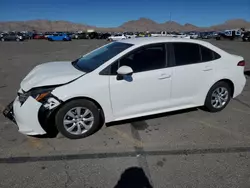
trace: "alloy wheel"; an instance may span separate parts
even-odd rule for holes
[[[77,107],[70,109],[65,115],[63,119],[63,123],[65,130],[71,134],[76,135],[80,135],[85,133],[93,126],[94,120],[94,116],[92,112],[88,109],[84,107]]]
[[[218,109],[223,107],[227,102],[229,98],[229,93],[227,89],[228,88],[223,87],[219,87],[217,88],[213,91],[211,99],[211,103],[213,107]]]

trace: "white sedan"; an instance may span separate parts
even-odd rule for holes
[[[122,40],[128,38],[123,34],[116,34],[114,35],[113,35],[109,37],[108,38],[109,41],[113,41]]]
[[[211,112],[217,112],[225,108],[231,99],[237,96],[242,92],[246,82],[244,71],[245,62],[242,57],[230,54],[209,43],[203,41],[188,39],[161,37],[155,38],[141,38],[124,40],[107,44],[73,61],[50,62],[36,66],[22,81],[16,99],[6,107],[3,114],[17,124],[20,132],[29,135],[40,135],[48,133],[54,127],[66,137],[72,139],[82,138],[92,134],[101,127],[104,123],[183,109],[195,107],[204,106]]]

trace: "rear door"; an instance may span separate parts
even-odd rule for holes
[[[212,82],[212,78],[214,73],[214,64],[216,59],[219,55],[214,52],[206,47],[195,43],[181,43],[177,42],[179,43],[174,43],[170,44],[173,58],[173,72],[172,89],[171,98],[174,106],[178,108],[179,107],[186,107],[191,106],[202,105],[206,96],[208,90],[208,86]]]

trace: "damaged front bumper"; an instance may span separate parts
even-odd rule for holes
[[[27,98],[25,102],[20,102],[19,100],[19,96],[12,102],[8,105],[6,107],[3,112],[3,115],[10,120],[15,123],[18,127],[20,132],[26,135],[42,135],[47,134],[51,127],[48,127],[48,121],[49,117],[54,110],[56,106],[57,106],[61,103],[50,95],[50,98],[47,99],[46,102],[42,103],[37,101],[37,100],[30,96]]]
[[[3,112],[3,115],[10,120],[16,124],[16,121],[14,116],[13,107],[13,103],[14,101],[11,102],[11,103],[7,105]]]

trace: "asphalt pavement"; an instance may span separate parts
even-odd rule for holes
[[[60,135],[55,138],[39,138],[26,136],[19,133],[15,125],[0,115],[0,188],[7,188],[89,188],[142,187],[164,188],[168,187],[181,188],[222,188],[250,188],[250,87],[249,83],[250,69],[250,43],[226,41],[209,41],[231,53],[243,56],[248,63],[246,69],[247,84],[242,94],[231,102],[221,113],[209,113],[197,108],[146,117],[105,125],[96,133],[88,138],[77,140],[69,140]],[[36,41],[20,42],[0,42],[0,112],[15,97],[21,80],[34,66],[45,62],[61,60],[73,60],[86,53],[104,44],[103,40],[77,40],[70,42],[60,42]]]

